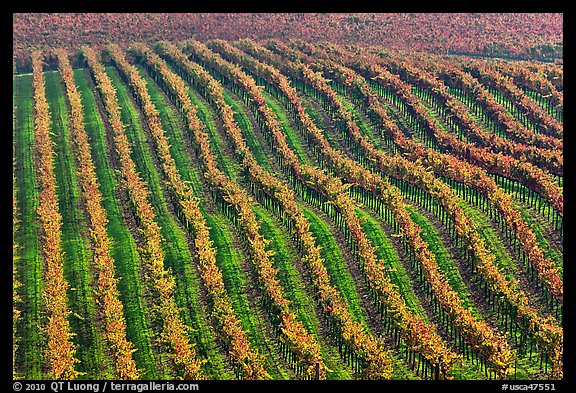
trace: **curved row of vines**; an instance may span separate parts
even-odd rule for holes
[[[190,40],[180,43],[134,44],[126,50],[112,44],[99,51],[84,45],[77,56],[58,48],[31,53],[32,74],[14,74],[13,129],[13,376],[18,379],[98,379],[180,378],[189,379],[464,379],[563,378],[563,154],[563,90],[549,79],[550,70],[534,64],[432,56],[374,48],[316,43],[244,40],[199,42]],[[68,257],[69,247],[85,250]]]

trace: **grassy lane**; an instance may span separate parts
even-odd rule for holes
[[[225,101],[232,109],[234,113],[234,119],[242,131],[246,142],[258,164],[269,172],[273,172],[273,169],[269,163],[264,150],[265,146],[262,146],[255,136],[252,123],[248,118],[246,114],[245,109],[240,101],[233,100],[230,95],[223,91],[223,96]]]
[[[460,206],[464,211],[477,225],[477,230],[488,249],[490,251],[495,255],[495,264],[504,275],[509,279],[513,277],[517,277],[520,273],[517,268],[517,267],[502,240],[500,234],[493,228],[491,219],[477,208],[471,206],[463,200],[460,204]]]
[[[210,235],[215,247],[217,263],[222,272],[226,289],[232,301],[233,307],[252,345],[267,357],[267,369],[273,378],[285,379],[290,377],[289,371],[285,370],[278,359],[278,355],[272,350],[273,341],[267,336],[262,308],[255,309],[254,305],[249,302],[246,292],[250,285],[246,276],[242,270],[241,262],[244,258],[239,245],[239,237],[231,222],[224,215],[216,210],[209,192],[201,179],[200,172],[185,147],[186,140],[179,114],[170,102],[148,76],[146,76],[150,96],[159,111],[161,121],[170,143],[171,151],[183,180],[189,182],[196,196],[202,200],[200,208],[210,230]],[[211,120],[210,125],[214,125],[211,117],[204,117]]]
[[[560,278],[563,278],[563,240],[561,236],[555,236],[550,234],[550,229],[546,226],[547,222],[537,215],[534,209],[528,208],[514,201],[511,205],[519,211],[523,219],[530,227],[536,238],[536,241],[544,253],[544,257],[554,262],[560,271],[558,271]]]
[[[99,183],[99,189],[103,197],[102,201],[108,217],[107,232],[111,240],[111,254],[115,261],[116,277],[121,277],[117,285],[124,308],[127,337],[134,345],[137,350],[133,355],[143,379],[161,379],[163,375],[156,367],[149,329],[149,310],[144,300],[144,288],[140,278],[141,274],[140,261],[136,244],[123,218],[124,212],[117,193],[118,183],[108,156],[111,148],[107,142],[105,127],[98,110],[96,98],[94,94],[95,89],[87,69],[75,71],[75,83],[81,96],[84,109],[84,124],[90,140],[93,159]]]
[[[342,94],[337,93],[337,97],[342,103],[344,107],[351,111],[353,118],[360,129],[360,132],[364,135],[369,137],[371,142],[379,149],[386,149],[386,145],[377,137],[378,132],[366,123],[361,121],[357,114],[355,113],[356,105],[353,104],[348,97]],[[322,120],[316,112],[312,110],[310,111],[314,117],[312,117],[316,124],[323,124]],[[301,92],[301,96],[306,97],[308,100],[312,100],[312,97]],[[335,87],[334,88],[335,83],[333,80],[330,85],[336,93],[337,91]],[[324,135],[327,136],[330,132],[325,132]],[[317,107],[322,108],[321,105]],[[329,138],[328,140],[332,142]]]
[[[64,270],[66,279],[70,284],[68,296],[71,312],[70,322],[72,331],[75,332],[74,341],[78,348],[77,353],[79,361],[78,370],[85,373],[86,378],[104,379],[112,377],[113,373],[109,360],[104,351],[104,339],[102,333],[95,325],[95,317],[96,313],[94,299],[92,295],[90,267],[92,259],[90,243],[87,233],[87,224],[83,207],[83,202],[77,184],[75,159],[71,149],[70,132],[68,121],[69,113],[66,106],[65,95],[60,74],[51,71],[45,73],[46,85],[46,94],[50,109],[52,124],[51,136],[54,143],[55,159],[55,169],[59,208],[63,218],[62,233],[62,245],[64,256]]]
[[[440,236],[435,227],[428,218],[418,212],[416,207],[411,206],[407,208],[413,220],[422,228],[421,237],[428,245],[430,250],[434,255],[450,286],[459,296],[462,302],[463,307],[470,310],[473,316],[479,319],[483,319],[474,306],[471,296],[467,289],[460,272],[449,252],[445,244],[444,239]]]
[[[207,102],[199,98],[201,96],[191,88],[189,90],[189,96],[192,102],[198,109],[196,113],[198,117],[208,132],[211,148],[215,155],[219,167],[231,180],[237,180],[238,172],[237,170],[233,169],[235,167],[233,155],[224,153],[222,149],[222,139],[217,131],[216,123]]]
[[[15,114],[15,129],[16,159],[15,170],[18,192],[19,221],[19,229],[16,233],[16,240],[19,245],[18,272],[18,281],[22,284],[18,292],[22,301],[20,305],[21,312],[17,328],[20,338],[20,344],[16,353],[15,369],[17,374],[25,379],[43,379],[43,355],[44,339],[40,331],[41,315],[43,306],[42,295],[42,263],[39,252],[38,233],[39,227],[36,215],[38,196],[36,185],[35,158],[33,149],[34,143],[34,124],[32,75],[14,77],[13,94],[16,107]]]
[[[416,296],[412,287],[412,283],[405,268],[401,263],[398,255],[385,232],[381,226],[380,222],[364,211],[357,209],[355,213],[361,220],[361,224],[366,234],[369,241],[376,250],[376,256],[388,265],[387,270],[391,280],[397,287],[399,292],[408,306],[414,313],[422,318],[426,322],[430,322],[421,304],[420,299]]]
[[[562,237],[562,232],[553,228],[552,216],[548,217],[548,215],[555,214],[554,208],[545,200],[541,200],[542,207],[540,212],[537,207],[538,203],[535,199],[532,205],[527,198],[524,202],[522,199],[521,194],[523,190],[526,195],[530,192],[528,188],[516,181],[506,179],[506,185],[501,177],[495,178],[492,175],[498,185],[503,188],[510,183],[509,187],[510,191],[508,193],[512,196],[513,202],[532,212],[528,213],[536,218],[546,226],[546,230],[555,233],[555,236]],[[563,182],[563,177],[559,177],[559,184],[562,192]]]
[[[339,291],[344,300],[348,302],[348,309],[355,318],[355,320],[367,325],[360,302],[360,298],[356,290],[355,284],[352,276],[347,268],[342,249],[339,246],[330,230],[329,225],[317,215],[312,212],[312,210],[302,207],[304,216],[307,218],[310,224],[310,230],[316,239],[316,245],[322,245],[321,254],[324,259],[324,264],[330,277],[330,281],[335,288]]]
[[[287,298],[298,312],[298,319],[302,321],[306,328],[318,335],[317,321],[315,317],[314,303],[306,294],[301,276],[295,268],[296,260],[299,258],[294,247],[291,247],[290,236],[284,229],[280,221],[260,205],[256,205],[253,209],[261,226],[261,234],[271,241],[267,248],[275,252],[272,257],[274,261],[274,265],[278,270],[278,278],[285,289]]]
[[[150,191],[151,201],[156,213],[156,219],[161,229],[161,233],[164,238],[165,266],[171,270],[176,282],[175,300],[181,309],[181,316],[185,324],[193,329],[190,334],[198,352],[209,360],[204,365],[205,373],[216,379],[233,379],[234,375],[232,371],[226,368],[223,354],[217,348],[211,324],[208,320],[208,313],[206,305],[201,301],[200,283],[197,271],[192,259],[192,255],[187,237],[176,221],[168,207],[168,203],[164,195],[159,173],[157,166],[154,161],[149,140],[143,128],[139,112],[132,99],[127,87],[121,80],[115,69],[108,67],[106,70],[116,89],[123,123],[127,125],[126,132],[129,141],[133,147],[132,155],[138,171],[148,186]]]
[[[268,91],[264,90],[263,89],[262,94],[267,104],[275,114],[286,137],[287,144],[299,159],[301,163],[310,165],[317,164],[316,160],[312,153],[303,147],[307,145],[300,136],[301,135],[292,128],[285,109]]]

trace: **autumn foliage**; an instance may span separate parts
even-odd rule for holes
[[[555,325],[551,317],[544,318],[538,315],[537,311],[528,305],[528,299],[523,291],[519,291],[517,284],[508,282],[494,265],[494,256],[489,253],[475,229],[475,225],[466,215],[458,203],[458,199],[450,188],[421,166],[400,156],[391,156],[375,148],[365,136],[361,135],[357,126],[353,124],[347,129],[351,138],[369,158],[373,160],[375,167],[381,171],[401,178],[422,188],[428,192],[449,212],[457,231],[467,244],[470,251],[475,257],[475,266],[491,289],[513,306],[514,313],[551,357],[556,371],[561,375],[562,361],[562,328]],[[550,283],[550,288],[561,288],[561,282],[557,278],[557,269],[551,266],[549,261],[544,261],[536,246],[532,253],[533,263],[542,268],[543,278],[548,279]],[[388,135],[400,138],[399,147],[404,142],[411,148],[406,151],[416,152],[426,150],[421,146],[415,146],[403,137],[397,125],[389,119],[383,117],[384,128]],[[523,226],[518,224],[518,213],[514,213],[509,204],[509,197],[503,197],[501,189],[493,198],[496,205],[500,204],[504,215],[509,217],[511,225],[516,225],[516,229]],[[519,239],[533,241],[534,237],[529,234],[525,224],[520,230]],[[358,79],[351,70],[346,70],[349,84]],[[291,53],[287,46],[275,42],[275,47],[282,48],[282,53]],[[338,101],[333,93],[332,104],[338,107]],[[320,78],[318,74],[311,73],[310,77]],[[374,100],[372,106],[377,106],[378,101]],[[320,83],[309,82],[317,87]],[[419,153],[413,153],[421,160]],[[467,171],[459,170],[461,175]],[[442,165],[436,160],[436,166]]]
[[[220,39],[233,40],[242,38],[263,39],[298,39],[313,42],[356,43],[439,53],[469,53],[479,55],[506,56],[519,56],[549,59],[561,57],[561,49],[557,45],[563,41],[563,14],[552,13],[280,13],[30,13],[14,13],[13,18],[14,54],[18,57],[34,48],[47,47],[64,47],[73,51],[83,45],[93,45],[100,48],[110,42],[128,43],[133,42],[146,42],[151,43],[161,40],[181,41],[194,36],[197,40]]]
[[[132,354],[135,350],[126,337],[126,323],[123,312],[123,305],[119,298],[117,287],[118,278],[115,277],[114,261],[110,254],[111,242],[106,232],[107,214],[102,205],[102,199],[89,146],[88,137],[84,128],[83,117],[83,108],[80,95],[74,83],[74,75],[68,57],[67,51],[63,49],[53,51],[58,58],[60,70],[66,89],[71,111],[70,115],[71,131],[75,142],[79,167],[78,173],[88,216],[91,225],[90,230],[93,246],[93,262],[97,272],[95,292],[98,298],[104,322],[104,331],[115,359],[115,368],[118,379],[138,379],[138,372]]]
[[[504,339],[498,336],[484,323],[474,320],[471,314],[462,307],[456,293],[451,290],[440,272],[432,254],[423,240],[419,237],[420,229],[411,219],[399,191],[380,176],[369,171],[350,159],[345,158],[340,152],[332,148],[319,130],[304,111],[294,89],[289,87],[289,81],[273,68],[249,59],[223,42],[218,42],[219,47],[241,64],[252,63],[254,67],[258,65],[275,78],[270,77],[270,81],[280,88],[294,107],[301,123],[322,154],[340,176],[353,184],[358,184],[375,193],[393,213],[400,226],[405,237],[420,264],[436,298],[452,317],[453,322],[471,345],[482,353],[501,375],[505,375],[510,369],[511,354],[507,352],[507,346]],[[353,204],[348,196],[346,204],[343,194],[336,202],[353,234],[362,230],[353,216]],[[365,250],[361,256],[369,260],[373,259],[374,251],[361,236],[355,235],[359,240],[359,250]],[[409,324],[401,331],[415,334],[409,341],[413,345],[421,345],[424,340],[413,332],[418,331]],[[427,348],[433,348],[443,352],[447,352],[437,340]],[[445,359],[439,362],[445,367],[449,363],[450,355],[444,355]],[[349,117],[346,123],[347,127],[356,127]],[[373,269],[371,274],[376,277],[382,274]],[[436,362],[443,357],[436,356],[431,358]],[[369,263],[369,272],[376,264]]]
[[[332,317],[341,330],[341,335],[356,354],[368,364],[366,375],[375,375],[376,370],[383,365],[381,361],[387,361],[380,355],[381,351],[375,338],[363,331],[362,327],[353,321],[346,304],[336,289],[330,284],[330,280],[318,247],[309,228],[310,224],[297,204],[294,192],[286,185],[259,166],[243,139],[241,130],[234,120],[232,109],[224,100],[222,94],[223,90],[219,83],[207,72],[195,63],[191,62],[174,46],[167,43],[162,43],[161,50],[177,61],[201,85],[206,86],[208,95],[219,110],[224,123],[224,127],[231,138],[243,163],[258,186],[262,191],[277,200],[286,216],[293,222],[293,227],[300,242],[304,255],[304,260],[310,271],[321,301],[330,312]]]
[[[461,182],[472,188],[480,191],[499,211],[517,238],[519,243],[525,252],[530,263],[535,267],[544,283],[561,305],[563,292],[562,283],[554,263],[544,258],[543,252],[536,242],[534,234],[522,219],[519,212],[511,206],[511,197],[499,187],[493,179],[489,177],[485,171],[462,158],[455,157],[450,154],[442,154],[430,148],[425,148],[413,140],[403,136],[397,125],[393,123],[382,106],[359,75],[349,69],[342,72],[347,72],[348,80],[353,80],[351,86],[356,85],[366,103],[371,102],[370,108],[378,115],[387,128],[386,132],[392,135],[394,141],[405,156],[420,160],[425,164],[433,168],[435,172]],[[439,141],[446,135],[438,126],[421,104],[420,100],[400,78],[381,66],[364,61],[349,62],[365,71],[367,75],[384,86],[391,89],[410,109],[415,118],[419,120]],[[335,97],[328,94],[330,103],[336,106],[341,110],[345,110]],[[451,146],[466,143],[458,142],[453,137]],[[329,70],[340,67],[330,62]],[[344,78],[334,75],[344,83]],[[468,152],[474,147],[466,146]]]
[[[251,348],[245,332],[241,328],[240,323],[233,310],[231,301],[225,289],[222,273],[216,264],[216,251],[210,238],[209,229],[199,207],[198,200],[193,196],[193,191],[188,184],[183,181],[179,173],[174,160],[170,154],[170,147],[155,106],[151,99],[146,87],[146,82],[139,74],[136,68],[128,63],[118,47],[110,47],[110,51],[120,71],[127,75],[133,89],[139,98],[151,132],[154,138],[161,161],[163,170],[174,193],[185,218],[191,225],[195,235],[194,240],[202,278],[205,285],[214,303],[214,309],[229,347],[229,351],[243,378],[248,379],[266,379],[270,377],[264,368],[262,358],[255,349]],[[144,46],[137,47],[143,54],[147,54],[149,61],[161,69],[165,71],[165,66],[160,58],[152,53],[148,53],[148,49]]]
[[[561,15],[490,14],[55,14],[14,14],[13,273],[13,378],[66,380],[99,377],[134,380],[150,376],[159,378],[264,380],[288,377],[295,379],[455,379],[471,377],[493,379],[542,378],[563,379],[563,327],[563,71],[560,60],[553,62],[517,61],[517,57],[555,58],[562,50]],[[502,59],[471,57],[462,53],[507,57]],[[514,30],[530,32],[514,43]]]
[[[157,309],[163,321],[162,339],[170,349],[173,361],[183,372],[186,379],[201,379],[203,375],[201,368],[201,360],[197,359],[193,344],[186,333],[188,328],[181,320],[174,296],[175,281],[173,276],[164,268],[164,252],[162,248],[163,240],[158,223],[154,219],[154,213],[151,204],[148,199],[149,191],[146,184],[141,178],[130,155],[130,146],[124,130],[116,97],[116,91],[112,84],[103,67],[96,57],[96,52],[89,47],[83,46],[82,51],[94,76],[103,99],[108,116],[108,120],[113,132],[114,143],[120,159],[121,171],[136,214],[140,221],[139,230],[143,239],[142,255],[147,274],[148,283],[158,303]]]
[[[230,179],[220,170],[211,149],[208,136],[196,114],[196,109],[189,97],[183,80],[165,67],[160,67],[158,70],[168,86],[178,98],[189,129],[199,149],[201,159],[206,171],[206,177],[214,188],[222,193],[222,198],[236,210],[239,224],[243,229],[250,248],[251,260],[255,267],[264,292],[280,322],[280,330],[288,345],[298,359],[299,364],[304,368],[304,375],[310,377],[315,376],[317,364],[322,376],[327,369],[320,355],[320,349],[314,337],[308,333],[289,306],[289,302],[286,298],[277,276],[277,270],[274,266],[271,258],[272,254],[266,247],[269,242],[260,232],[256,217],[251,207],[253,202],[244,189],[239,186],[236,182]]]
[[[49,377],[53,379],[73,379],[81,374],[74,367],[78,361],[75,357],[76,347],[72,341],[69,319],[70,310],[67,301],[68,284],[64,276],[63,263],[62,242],[61,237],[62,217],[59,210],[53,159],[54,153],[50,136],[50,126],[51,122],[46,98],[42,65],[44,60],[41,51],[34,51],[32,55],[35,117],[35,147],[38,159],[39,198],[37,210],[42,232],[42,256],[44,263],[44,291],[43,296],[48,314],[46,329],[47,344],[45,354]]]

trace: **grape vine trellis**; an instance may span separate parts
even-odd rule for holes
[[[511,62],[441,58],[430,55],[320,43],[239,40],[198,42],[191,40],[180,43],[134,44],[125,50],[112,43],[102,50],[85,46],[72,64],[70,52],[57,48],[31,53],[33,75],[15,73],[14,128],[14,143],[13,244],[13,373],[16,378],[139,378],[146,374],[169,378],[305,379],[476,378],[563,378],[563,250],[563,94],[544,74],[562,75],[547,68]],[[77,317],[71,294],[75,265],[67,265],[63,248],[70,209],[61,209],[67,192],[78,190],[86,233],[78,234],[91,251],[86,273],[96,301],[93,321],[82,321],[97,331],[98,346],[110,357],[108,367],[86,368],[81,350],[87,339],[72,321]],[[133,253],[142,286],[139,308],[124,303],[128,297],[120,275],[123,259],[113,252],[118,234],[108,219],[119,213],[109,209],[102,159],[113,169],[109,174],[119,182],[120,225],[135,238]],[[135,116],[152,153],[151,169],[164,184],[156,189],[137,168],[144,151],[128,138],[117,94],[120,86],[134,104]],[[47,97],[57,97],[69,118],[73,166],[55,166],[54,134]],[[216,344],[209,344],[191,328],[181,295],[194,290],[211,317],[199,319]],[[194,266],[200,278],[198,288],[181,288],[190,280],[176,280],[182,269],[167,268],[171,247],[188,247],[191,258],[181,263]],[[220,240],[210,226],[224,221],[231,225],[221,228],[237,247],[242,269],[220,261]],[[316,222],[332,234],[335,246],[346,257],[337,265],[327,259]],[[87,132],[97,120],[104,125],[106,157],[96,157],[96,143]],[[57,187],[55,171],[78,167],[74,188]],[[439,246],[433,238],[449,247],[456,271],[449,271],[437,258]],[[189,243],[172,244],[165,240],[181,225]],[[138,308],[158,313],[145,324],[133,324]],[[178,153],[183,151],[200,176],[189,178]],[[381,238],[403,260],[395,265],[386,259]],[[287,262],[299,272],[293,274],[271,247],[297,258]],[[272,232],[261,216],[274,217],[280,228]],[[47,72],[62,85],[61,94],[44,78]],[[93,86],[94,102],[81,100],[87,86]],[[161,210],[173,216],[174,228],[162,223]],[[170,140],[173,127],[183,127],[182,140]],[[175,118],[166,120],[159,113],[172,107]],[[38,195],[36,204],[27,203],[25,195]],[[134,348],[150,348],[142,357]],[[302,310],[315,310],[313,321]],[[43,345],[27,346],[26,338]],[[37,223],[37,230],[21,223]],[[149,344],[133,340],[144,336]],[[133,332],[144,325],[147,332]]]

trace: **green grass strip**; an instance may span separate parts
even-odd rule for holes
[[[75,83],[81,96],[84,109],[84,121],[85,129],[89,136],[94,164],[99,184],[99,188],[103,198],[102,202],[108,216],[107,233],[111,240],[111,254],[115,262],[116,277],[120,278],[117,285],[124,308],[127,337],[134,345],[137,350],[133,355],[141,374],[142,379],[158,379],[162,376],[157,370],[153,353],[147,317],[149,311],[144,300],[144,289],[140,279],[140,259],[134,239],[123,220],[122,207],[117,197],[116,190],[118,186],[111,163],[108,158],[109,147],[107,142],[104,124],[98,110],[95,95],[95,87],[92,83],[87,69],[75,71]]]
[[[21,312],[21,300],[19,294],[18,295],[19,290],[15,285],[20,285],[18,278],[18,272],[17,268],[19,264],[19,245],[17,241],[20,219],[20,213],[17,202],[19,195],[18,185],[17,181],[15,168],[16,158],[16,138],[15,133],[17,129],[15,111],[16,113],[16,92],[13,87],[13,132],[12,139],[13,149],[12,153],[13,189],[13,229],[13,256],[12,261],[13,275],[13,279],[12,283],[13,287],[12,291],[13,313],[13,340],[12,344],[13,350],[13,379],[20,378],[16,372],[15,354],[18,346],[21,341],[21,335],[17,328],[20,320],[18,318]],[[14,316],[14,312],[18,312],[18,316]]]
[[[20,338],[19,347],[17,351],[15,364],[16,372],[21,378],[37,380],[43,379],[43,356],[44,338],[40,330],[41,318],[43,305],[42,296],[42,262],[40,256],[38,236],[39,227],[36,214],[38,196],[36,185],[35,157],[33,148],[34,144],[34,124],[32,75],[14,77],[13,96],[16,104],[15,117],[15,127],[16,159],[15,168],[17,187],[19,191],[17,201],[20,213],[19,218],[21,222],[15,236],[19,245],[18,272],[18,279],[22,285],[19,289],[19,294],[22,300],[20,307],[21,313],[17,328]]]
[[[234,113],[234,119],[242,131],[245,136],[245,140],[256,160],[258,164],[269,172],[274,172],[268,161],[264,153],[263,148],[255,136],[252,124],[247,117],[243,107],[239,103],[234,100],[225,92],[222,93],[225,101],[232,109]]]
[[[439,267],[451,288],[457,293],[462,302],[462,306],[470,311],[475,318],[482,319],[482,317],[476,309],[470,294],[464,282],[459,270],[445,245],[444,240],[438,233],[434,225],[424,216],[419,213],[417,208],[411,206],[407,208],[413,221],[422,228],[421,237],[428,245],[429,249],[433,254]]]
[[[495,256],[495,263],[499,270],[503,274],[509,279],[519,274],[518,270],[511,256],[505,246],[500,236],[492,226],[491,220],[482,212],[464,201],[461,201],[459,205],[467,216],[476,224],[478,233],[485,244],[487,249]]]
[[[369,125],[361,120],[358,114],[356,105],[352,103],[350,99],[342,93],[338,93],[336,89],[333,89],[336,95],[346,109],[350,111],[353,117],[352,117],[355,122],[360,129],[361,134],[369,138],[371,142],[378,148],[383,148],[383,144],[374,131]],[[316,124],[324,124],[324,122],[319,123],[316,119],[320,120],[321,119],[317,114],[315,119],[313,116],[313,120],[315,120]],[[325,132],[324,135],[327,136],[328,132]],[[331,85],[332,87],[335,82],[332,82]],[[325,101],[322,97],[321,101]],[[341,134],[336,132],[335,134]],[[311,99],[310,95],[308,98]]]
[[[275,267],[278,271],[277,277],[280,281],[285,293],[286,298],[290,301],[292,308],[298,313],[298,318],[305,326],[307,330],[318,336],[320,332],[318,327],[319,323],[314,308],[314,301],[307,296],[301,276],[294,266],[295,261],[298,257],[294,248],[291,248],[289,242],[289,235],[278,219],[261,206],[255,206],[253,209],[260,224],[260,233],[271,242],[267,248],[275,253],[272,257]]]
[[[409,308],[417,315],[421,317],[426,323],[430,322],[418,297],[416,296],[412,287],[413,284],[405,268],[401,263],[398,255],[378,220],[372,217],[371,215],[360,209],[356,209],[356,215],[361,221],[361,225],[364,230],[366,235],[372,246],[376,248],[376,257],[386,264],[386,269],[392,283],[396,285],[399,292]]]
[[[91,275],[89,270],[93,258],[88,237],[83,238],[82,234],[87,235],[87,224],[82,207],[83,200],[78,186],[76,174],[77,170],[70,139],[69,115],[60,73],[56,72],[45,72],[46,94],[49,105],[52,121],[51,137],[54,144],[55,156],[54,160],[59,207],[63,220],[62,229],[65,277],[69,284],[68,297],[72,313],[70,317],[71,329],[75,333],[74,341],[78,348],[77,353],[79,361],[78,370],[85,373],[84,378],[107,379],[114,375],[109,359],[104,352],[105,342],[102,333],[95,325],[96,310],[91,288]]]
[[[176,282],[175,301],[181,309],[180,314],[185,324],[192,328],[190,336],[192,343],[196,343],[196,350],[199,356],[204,355],[209,361],[203,365],[206,373],[216,379],[233,379],[235,375],[224,367],[224,356],[217,348],[211,326],[208,320],[206,305],[200,301],[200,282],[196,270],[193,266],[192,256],[186,236],[169,210],[162,189],[159,172],[154,163],[147,136],[144,132],[138,110],[132,101],[127,86],[123,84],[115,68],[108,67],[106,71],[116,89],[123,123],[128,125],[125,130],[129,141],[133,147],[132,156],[138,171],[148,186],[152,205],[156,213],[156,218],[164,238],[165,267],[171,270]]]
[[[526,195],[531,191],[525,186],[516,181],[509,181],[509,178],[505,185],[502,178],[498,177],[497,179],[493,177],[497,184],[503,189],[509,188],[509,194],[514,198],[512,202],[517,209],[527,211],[530,216],[535,218],[538,222],[542,222],[541,226],[546,225],[548,229],[542,228],[545,231],[556,231],[553,227],[553,223],[547,218],[546,214],[555,214],[555,210],[547,201],[543,200],[541,201],[542,207],[542,211],[540,212],[537,207],[531,205],[527,198],[523,203],[521,195],[523,189]],[[563,177],[560,177],[560,186],[562,192]]]
[[[321,254],[324,259],[324,263],[329,275],[331,284],[338,290],[345,301],[347,301],[349,310],[354,317],[355,321],[359,322],[366,326],[366,322],[362,307],[360,303],[360,297],[356,290],[355,284],[352,276],[348,269],[346,262],[343,255],[343,251],[339,246],[330,230],[329,225],[308,209],[302,207],[304,215],[310,224],[310,230],[316,239],[316,244],[322,247]]]
[[[303,147],[307,145],[303,140],[299,133],[293,129],[287,116],[287,113],[277,100],[268,92],[265,90],[261,92],[266,103],[275,114],[286,137],[286,141],[291,150],[296,154],[300,161],[305,164],[311,165],[316,160],[308,150]]]
[[[563,278],[563,253],[562,249],[547,238],[546,236],[550,229],[544,227],[543,223],[535,213],[534,209],[529,209],[517,202],[513,202],[512,204],[520,213],[522,218],[530,227],[535,236],[537,243],[543,251],[544,257],[554,262],[558,268],[558,272],[561,278]],[[549,222],[544,221],[545,224]]]
[[[204,124],[208,133],[211,148],[215,154],[218,166],[231,180],[237,180],[239,171],[236,169],[233,156],[224,153],[222,149],[222,139],[219,133],[217,132],[216,123],[212,114],[206,102],[200,98],[200,94],[191,88],[188,90],[191,101],[198,109],[196,113],[202,124]]]

